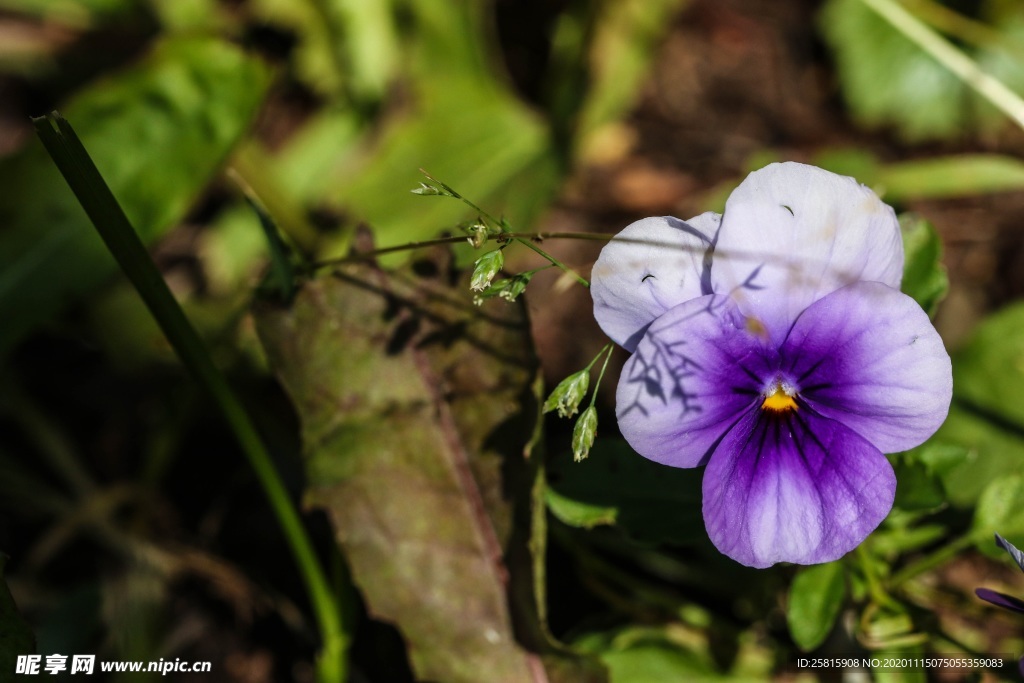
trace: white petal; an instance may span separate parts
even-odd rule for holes
[[[745,314],[761,321],[773,341],[781,343],[799,314],[815,301],[844,286],[860,281],[877,281],[899,290],[903,267],[903,251],[899,225],[894,212],[869,189],[853,179],[800,163],[776,163],[750,174],[729,197],[716,244],[711,276],[713,290],[719,294],[731,293]]]
[[[708,212],[686,222],[674,217],[656,217],[646,218],[629,225],[604,247],[592,270],[591,291],[594,302],[594,315],[602,329],[612,340],[633,352],[649,325],[663,313],[679,304],[710,292],[710,281],[705,258],[720,223],[720,215]]]

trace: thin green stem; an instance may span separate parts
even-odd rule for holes
[[[586,367],[585,370],[589,371],[594,365],[601,357],[601,356],[607,352],[609,348],[612,344],[610,343],[602,347],[600,351],[597,353]]]
[[[448,195],[461,201],[478,213],[481,219],[490,222],[496,231],[492,236],[498,239],[511,239],[526,246],[557,267],[573,277],[582,285],[589,288],[589,282],[583,277],[538,246],[533,242],[539,238],[531,235],[529,239],[518,234],[509,232],[507,222],[497,219],[470,200],[463,196],[447,184],[432,176],[424,170],[420,169],[421,173],[436,186],[440,186]]]
[[[371,259],[381,255],[440,245],[462,243],[468,239],[463,236],[452,236],[414,242],[362,252],[341,257],[322,260],[312,264],[312,269],[319,269]],[[601,233],[579,232],[541,232],[539,233],[502,233],[491,236],[491,239],[521,239],[538,241],[548,239],[573,239],[608,242],[616,235]]]
[[[856,552],[857,559],[863,575],[868,585],[868,589],[875,603],[884,606],[899,608],[899,604],[887,593],[880,580],[872,564],[872,558],[865,548],[863,543],[857,547]]]
[[[531,241],[520,237],[514,237],[515,241],[519,242],[534,251],[547,260],[556,267],[575,278],[577,282],[584,286],[589,288],[590,285],[588,281],[573,270],[539,247]]]
[[[595,385],[591,396],[590,407],[595,406],[598,391],[614,349],[614,344],[610,343],[601,351],[608,351],[599,374],[598,379]]]
[[[55,111],[49,116],[32,119],[39,137],[108,248],[144,301],[183,363],[210,393],[228,423],[257,476],[282,529],[306,585],[324,642],[318,666],[320,681],[338,683],[345,680],[348,637],[343,628],[337,602],[315,554],[311,540],[267,450],[243,406],[214,362],[205,345],[184,314],[144,246],[69,123]]]
[[[982,70],[976,62],[950,43],[934,30],[928,27],[894,0],[860,0],[878,14],[908,39],[961,79],[967,85],[1005,114],[1018,125],[1024,128],[1024,100],[1001,82]]]

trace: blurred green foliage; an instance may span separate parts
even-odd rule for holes
[[[127,35],[140,45],[67,76],[57,50],[0,48],[0,66],[53,92],[144,240],[161,246],[175,290],[220,361],[244,375],[278,373],[298,413],[306,460],[293,488],[328,512],[349,568],[336,570],[341,591],[358,585],[368,613],[347,622],[380,660],[409,661],[415,675],[440,681],[528,679],[530,667],[543,666],[552,680],[610,680],[621,683],[675,680],[763,680],[786,668],[800,652],[947,651],[957,634],[929,610],[978,614],[954,586],[938,601],[920,577],[976,546],[988,554],[991,531],[1024,537],[1020,464],[1024,455],[1024,311],[1018,303],[987,319],[954,358],[955,398],[949,419],[932,441],[891,459],[900,481],[894,511],[859,552],[827,566],[754,572],[723,559],[709,544],[700,513],[700,471],[667,469],[637,456],[614,434],[608,414],[586,462],[573,463],[565,433],[547,446],[537,422],[534,350],[520,308],[496,299],[474,309],[457,269],[480,255],[461,244],[452,258],[402,254],[382,261],[405,267],[392,273],[361,264],[302,283],[315,260],[454,233],[480,217],[460,202],[425,199],[409,193],[426,169],[519,230],[530,230],[596,143],[634,108],[665,30],[686,3],[680,0],[573,1],[551,8],[538,87],[526,93],[503,62],[491,4],[465,0],[248,0],[0,0],[0,9],[80,35]],[[122,514],[126,499],[153,497],[167,482],[187,432],[200,421],[193,389],[175,384],[151,422],[128,493],[78,469],[88,450],[65,439],[61,404],[39,408],[19,395],[18,377],[3,385],[0,414],[29,435],[27,453],[45,453],[43,470],[0,443],[0,484],[6,508],[52,525],[32,553],[32,570],[57,563],[81,509],[100,509],[90,533],[128,568],[118,575],[88,576],[36,611],[44,647],[93,647],[95,633],[69,634],[66,623],[102,624],[114,655],[144,659],[174,643],[166,618],[168,585],[188,571],[245,593],[251,588],[239,569],[209,553],[165,546],[148,513]],[[113,280],[113,264],[37,145],[30,144],[0,162],[0,354],[25,353],[39,324],[62,327],[101,351],[112,375],[163,392],[171,354],[133,293]],[[993,110],[856,0],[828,0],[819,18],[851,116],[866,127],[887,127],[908,140],[959,139],[1003,125]],[[1024,163],[1001,153],[945,153],[901,162],[859,146],[810,150],[820,166],[855,176],[898,206],[1024,189]],[[969,3],[969,17],[927,0],[905,3],[1012,88],[1024,88],[1023,19],[1014,2]],[[904,215],[905,291],[934,315],[948,290],[941,239],[926,219]],[[369,614],[385,618],[401,633],[396,651],[381,645]],[[251,407],[270,434],[289,422],[254,396]],[[308,616],[275,592],[272,601],[301,636]],[[265,296],[258,309],[261,348],[245,310],[258,289]],[[710,209],[736,185],[730,177],[706,197]],[[785,157],[767,146],[749,159],[754,166]],[[971,647],[984,647],[982,631],[966,628]],[[270,286],[258,287],[272,259]],[[79,318],[58,317],[72,303]]]
[[[820,15],[820,26],[834,53],[843,94],[853,116],[868,127],[890,126],[908,140],[940,138],[957,139],[978,131],[990,131],[1005,125],[1005,118],[974,93],[960,80],[859,0],[828,0]],[[1024,91],[1024,16],[1015,0],[984,0],[980,2],[958,4],[936,0],[914,0],[905,4],[927,23],[958,41],[981,68],[1015,91]],[[950,8],[968,4],[977,12],[974,16],[964,16]]]

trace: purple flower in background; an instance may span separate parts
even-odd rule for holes
[[[1020,613],[1024,613],[1024,600],[1023,600],[984,588],[978,588],[975,592],[979,598],[1003,608]],[[1007,552],[1024,572],[1024,553],[998,534],[995,535],[996,544]],[[1019,669],[1024,676],[1024,656],[1019,661]]]
[[[899,226],[893,211],[857,181],[802,164],[784,162],[753,173],[729,196],[723,215],[705,214],[686,222],[673,218],[647,218],[629,226],[605,247],[593,269],[592,286],[596,320],[613,340],[633,352],[621,375],[616,399],[620,430],[632,447],[645,457],[673,467],[706,466],[703,482],[703,514],[710,538],[723,553],[744,564],[761,568],[783,561],[808,565],[835,560],[858,545],[889,513],[897,484],[886,454],[920,445],[940,426],[948,412],[952,388],[950,359],[923,309],[899,291],[904,261]]]

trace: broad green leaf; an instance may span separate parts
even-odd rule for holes
[[[547,499],[549,507],[558,518],[569,525],[587,528],[605,524],[615,524],[636,540],[655,543],[687,544],[706,538],[701,510],[701,470],[673,468],[655,463],[635,453],[625,441],[616,439],[598,439],[585,463],[574,463],[571,457],[556,458],[550,463],[548,474],[550,489]]]
[[[936,439],[931,440],[907,452],[895,454],[890,458],[896,474],[897,484],[895,507],[904,511],[929,511],[937,509],[946,503],[948,498],[945,482],[953,469],[969,462],[969,452],[962,446],[945,443]]]
[[[145,241],[153,240],[179,221],[249,125],[268,85],[267,73],[260,62],[221,40],[200,38],[166,40],[132,68],[81,92],[63,109],[128,216]],[[0,355],[34,325],[49,318],[68,302],[86,293],[116,272],[115,264],[55,167],[39,145],[33,145],[24,154],[0,164],[0,317],[5,321],[0,334]]]
[[[607,633],[591,633],[578,638],[574,645],[584,651],[598,654],[609,669],[611,683],[658,683],[727,681],[734,683],[765,680],[768,675],[766,667],[760,665],[761,653],[756,653],[745,645],[741,645],[741,651],[736,653],[732,671],[726,673],[720,672],[710,651],[707,634],[670,626],[664,627],[627,626],[619,631]]]
[[[798,573],[791,584],[787,612],[787,621],[791,635],[798,646],[805,652],[815,649],[822,643],[831,631],[840,612],[846,592],[843,564],[839,561],[804,568]]]
[[[948,500],[954,506],[965,508],[972,506],[991,481],[1019,472],[1024,461],[1024,441],[1018,432],[1007,430],[1006,426],[959,406],[955,400],[948,417],[933,439],[963,448],[966,455],[960,462],[940,474]],[[954,370],[958,364],[954,358]]]
[[[5,680],[14,675],[18,655],[35,654],[35,638],[29,626],[19,612],[11,594],[2,577],[8,557],[0,553],[0,671]]]
[[[667,681],[721,681],[734,679],[717,673],[696,655],[681,648],[660,642],[636,643],[629,648],[603,653],[602,660],[609,669],[611,683],[663,683]]]
[[[1004,552],[992,543],[994,533],[1011,537],[1024,535],[1024,479],[1019,475],[1012,475],[991,482],[978,500],[972,529],[972,533],[981,550],[990,556],[998,557]]]
[[[906,139],[957,138],[978,130],[994,130],[1006,123],[1006,117],[970,89],[965,83],[859,0],[828,0],[819,17],[820,29],[833,51],[844,96],[855,118],[869,127],[894,126]],[[1024,65],[1019,49],[1024,32],[1024,22],[1017,2],[969,4],[989,15],[981,26],[986,35],[981,41],[975,36],[970,43],[961,42],[957,47],[982,70],[1018,93],[1024,88]],[[953,19],[960,24],[972,24],[970,18]],[[939,6],[935,9],[941,13],[948,8]],[[969,6],[961,2],[959,8]]]
[[[845,100],[854,116],[867,126],[895,125],[904,136],[911,140],[959,135],[964,128],[966,94],[963,86],[954,75],[908,40],[887,22],[858,0],[829,0],[822,9],[819,24],[826,40],[832,48]]]
[[[533,431],[538,408],[519,403],[529,394],[535,367],[527,323],[520,307],[496,301],[479,308],[472,305],[466,277],[455,291],[448,286],[450,264],[438,258],[417,260],[408,270],[390,274],[359,264],[303,286],[289,309],[265,304],[257,311],[258,329],[269,358],[290,395],[301,420],[309,484],[307,500],[326,509],[370,612],[397,625],[408,645],[410,660],[418,679],[455,683],[487,680],[532,681],[542,655],[552,681],[604,681],[598,665],[554,654],[538,634],[528,551],[530,482],[523,450]],[[516,637],[530,638],[529,649],[517,643]]]
[[[951,467],[942,476],[947,494],[954,505],[963,507],[973,504],[989,482],[1020,471],[1020,464],[1024,459],[1024,405],[1021,388],[1024,384],[1024,304],[1015,304],[991,316],[978,327],[967,346],[953,355],[954,401],[947,419],[934,438],[944,443],[961,446],[968,451],[963,463]]]
[[[1012,157],[988,154],[965,154],[890,164],[880,167],[875,181],[886,199],[892,201],[904,201],[916,199],[951,198],[998,192],[1018,191],[1024,189],[1024,162]]]
[[[905,255],[904,273],[901,288],[904,293],[914,298],[929,315],[934,315],[937,305],[944,297],[948,289],[948,280],[945,267],[941,262],[942,252],[942,244],[933,227],[925,220],[913,215],[904,214],[900,218],[900,223]]]
[[[979,326],[966,347],[954,357],[954,383],[956,398],[995,420],[1004,422],[1003,428],[1015,430],[1019,436],[1024,435],[1024,345],[1024,304],[1018,303],[1004,309],[991,316]]]

